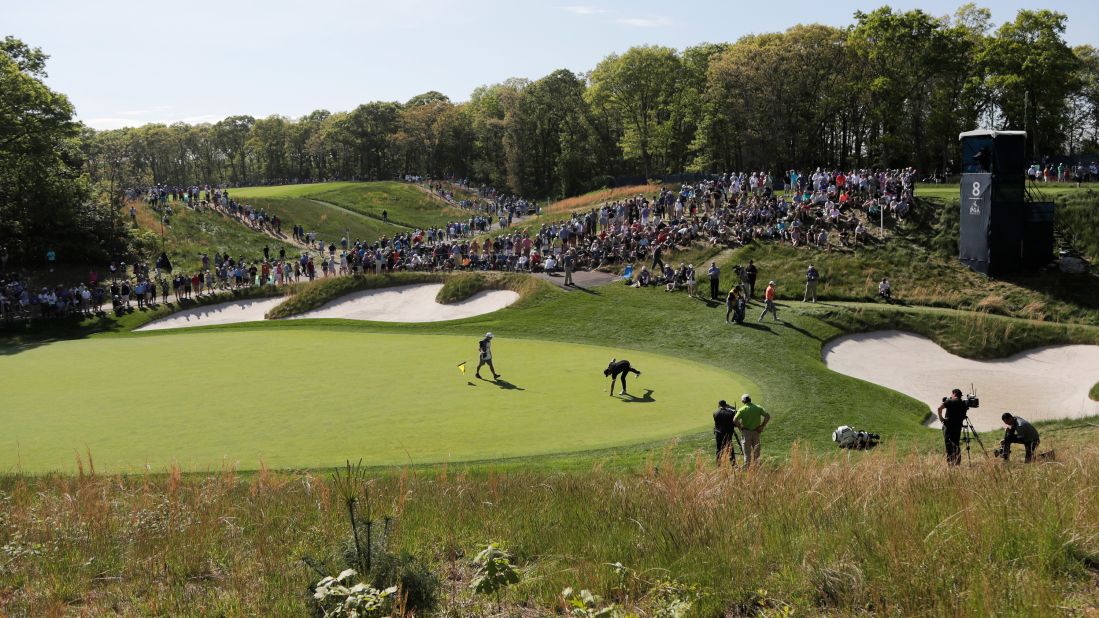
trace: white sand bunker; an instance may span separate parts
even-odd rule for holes
[[[1030,420],[1073,418],[1099,414],[1099,403],[1089,399],[1088,392],[1099,379],[1099,345],[1074,345],[1039,348],[1004,359],[992,361],[975,361],[952,355],[927,338],[898,331],[881,331],[841,337],[828,343],[823,349],[823,360],[829,369],[895,390],[927,403],[933,411],[954,386],[966,391],[973,382],[982,405],[970,411],[970,417],[977,429],[982,431],[1003,428],[999,416],[1007,410]],[[937,416],[932,426],[938,426]]]
[[[197,307],[177,312],[134,330],[143,331],[237,323],[263,320],[266,313],[284,301],[283,296],[274,298],[241,300]]]
[[[519,297],[518,293],[508,290],[495,290],[479,292],[462,302],[446,305],[436,302],[436,296],[442,288],[443,284],[421,284],[363,291],[346,295],[319,308],[297,316],[292,319],[317,318],[337,318],[389,322],[430,322],[460,319],[494,312],[513,304]]]
[[[391,322],[430,322],[460,319],[494,312],[513,304],[519,297],[518,293],[508,290],[482,291],[459,303],[444,305],[435,301],[442,284],[419,284],[358,292],[346,295],[317,309],[292,318],[337,318]],[[193,308],[175,313],[136,329],[142,331],[262,321],[266,313],[284,301],[284,296],[266,299],[240,300]]]

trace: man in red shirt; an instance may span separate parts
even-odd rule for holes
[[[772,313],[774,321],[781,322],[777,317],[777,310],[774,303],[776,283],[772,280],[769,283],[764,293],[765,307],[760,316],[759,321],[762,321],[768,312]]]

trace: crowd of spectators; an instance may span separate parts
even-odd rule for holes
[[[662,190],[655,196],[640,195],[571,214],[567,218],[524,229],[508,228],[507,221],[531,211],[532,203],[485,187],[475,188],[459,183],[466,193],[477,197],[461,207],[476,211],[468,219],[441,226],[411,230],[370,242],[345,238],[327,243],[299,226],[293,226],[293,238],[308,248],[293,256],[264,247],[263,255],[249,258],[214,252],[198,256],[197,262],[179,273],[162,253],[151,270],[144,264],[109,266],[109,282],[100,282],[94,271],[85,284],[36,289],[17,276],[6,276],[0,283],[0,316],[11,317],[90,315],[109,302],[115,311],[163,302],[256,285],[279,285],[330,276],[403,270],[428,271],[471,270],[550,272],[628,266],[629,281],[646,285],[664,285],[669,290],[685,288],[694,293],[696,278],[693,265],[667,263],[670,254],[699,243],[724,247],[739,246],[757,240],[830,248],[873,241],[867,224],[905,217],[911,208],[916,175],[914,169],[841,171],[818,169],[810,172],[790,171],[778,177],[763,173],[734,173]],[[132,192],[145,198],[156,211],[170,218],[173,202],[197,209],[214,208],[254,228],[279,233],[283,222],[268,213],[234,201],[226,189],[194,186],[185,189],[160,187]],[[494,217],[502,225],[492,234]]]

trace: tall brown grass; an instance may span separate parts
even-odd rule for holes
[[[560,200],[546,207],[545,212],[550,213],[560,213],[571,212],[576,210],[590,208],[609,202],[631,198],[640,195],[650,196],[661,190],[661,185],[653,184],[620,187],[600,190],[577,196]]]
[[[655,454],[633,473],[607,472],[597,465],[587,472],[448,468],[382,473],[370,486],[375,507],[398,516],[396,545],[423,558],[448,579],[439,615],[496,615],[495,604],[476,599],[467,590],[471,553],[490,539],[505,543],[525,577],[504,596],[505,615],[551,615],[560,610],[563,587],[585,588],[650,616],[653,589],[668,580],[702,591],[689,616],[808,615],[1044,616],[1082,614],[1099,610],[1099,449],[1094,431],[1076,441],[1043,436],[1058,448],[1058,462],[1027,465],[974,458],[973,464],[947,470],[939,457],[890,449],[819,457],[794,448],[786,460],[747,473],[714,466],[708,452],[685,462],[668,452]],[[0,615],[303,615],[309,611],[307,586],[320,577],[301,560],[308,555],[338,573],[337,550],[346,539],[345,515],[328,474],[263,471],[242,476],[230,466],[205,475],[107,476],[88,471],[80,476],[0,477]],[[637,576],[624,578],[610,566],[620,561]]]

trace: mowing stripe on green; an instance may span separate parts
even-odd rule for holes
[[[503,382],[476,380],[477,338],[439,335],[365,334],[303,330],[211,332],[59,342],[0,358],[0,392],[5,393],[0,418],[0,470],[34,472],[75,469],[77,456],[90,450],[98,471],[134,472],[177,464],[185,470],[217,469],[226,463],[242,469],[335,466],[349,459],[377,465],[472,460],[572,452],[652,441],[706,429],[716,401],[758,391],[747,379],[713,367],[654,354],[546,341],[495,339],[494,354]],[[630,379],[632,399],[609,396],[602,372],[612,356],[630,359],[644,374]],[[465,376],[455,366],[467,361]]]

